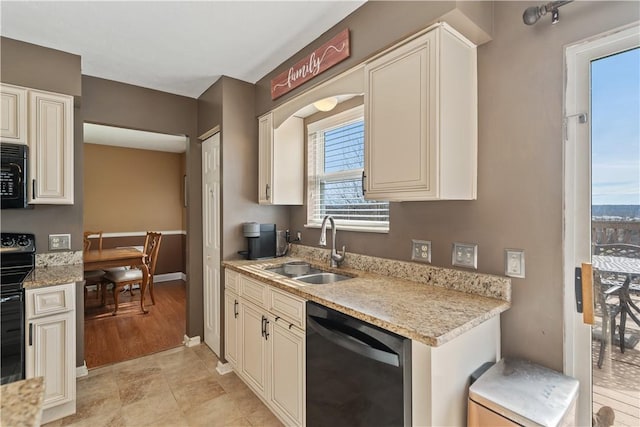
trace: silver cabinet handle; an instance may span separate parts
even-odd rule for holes
[[[270,186],[271,185],[267,184],[266,185],[265,195],[267,200],[270,200]]]

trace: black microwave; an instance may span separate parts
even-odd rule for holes
[[[29,207],[27,201],[27,178],[28,146],[20,144],[0,143],[0,160],[1,164],[0,183],[0,200],[2,209],[19,208],[24,208]]]

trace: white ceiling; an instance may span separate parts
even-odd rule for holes
[[[0,5],[0,35],[76,54],[82,56],[82,74],[123,82],[195,98],[199,96],[222,75],[254,83],[360,6],[367,0],[315,1],[200,1],[190,2],[168,1],[113,1],[109,2],[77,1],[66,2],[56,1],[34,2],[1,0]]]
[[[181,153],[186,152],[187,140],[185,136],[179,136],[136,130],[108,126],[88,123],[84,123],[83,127],[84,131],[84,142],[92,144],[106,145],[147,150]]]

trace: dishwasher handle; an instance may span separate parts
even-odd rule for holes
[[[396,367],[400,367],[400,360],[398,354],[381,350],[373,347],[363,342],[355,336],[349,334],[331,327],[329,325],[325,326],[317,321],[322,319],[309,315],[307,317],[307,326],[309,326],[323,337],[333,343],[358,354],[366,358]]]

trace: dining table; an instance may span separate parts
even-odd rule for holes
[[[146,255],[144,252],[132,247],[123,247],[118,248],[91,250],[84,251],[84,270],[99,270],[118,267],[126,267],[130,266],[140,268],[143,276],[141,286],[141,290],[140,307],[143,313],[148,313],[144,306],[144,301],[145,293],[149,280],[149,270],[146,261]],[[114,313],[115,314],[117,310],[117,301]]]
[[[634,279],[640,275],[640,259],[636,258],[622,257],[599,255],[592,255],[592,266],[600,275],[609,275],[614,276],[614,280],[601,280],[602,284],[610,288],[619,289],[620,305],[621,310],[626,312],[635,322],[636,324],[640,325],[640,319],[637,317],[640,313],[640,309],[630,297],[629,290],[640,291],[640,285],[633,283]],[[630,284],[622,284],[628,280]],[[638,314],[634,313],[635,310]]]

